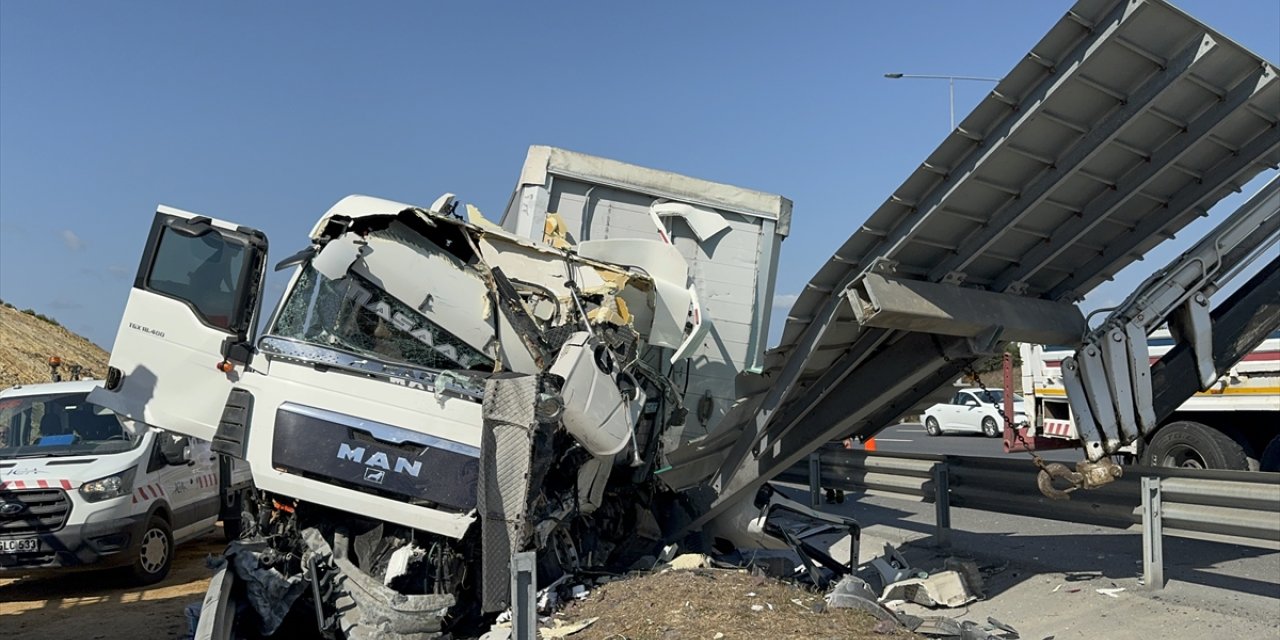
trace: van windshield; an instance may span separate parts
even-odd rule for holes
[[[87,392],[39,395],[0,399],[0,460],[5,458],[110,454],[129,450],[138,445],[140,439],[124,428],[113,412],[87,402]]]

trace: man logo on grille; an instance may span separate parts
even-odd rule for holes
[[[19,514],[26,509],[26,505],[19,502],[9,502],[0,504],[0,515],[10,516]]]

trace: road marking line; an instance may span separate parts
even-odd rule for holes
[[[878,437],[875,439],[879,442],[913,442],[913,440],[907,439],[896,439],[882,438]]]
[[[900,429],[899,432],[904,433],[924,433],[927,431],[924,429]]]

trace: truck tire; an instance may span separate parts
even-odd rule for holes
[[[170,526],[167,521],[157,515],[152,515],[142,533],[137,555],[129,571],[134,583],[141,585],[154,584],[164,579],[170,571],[173,557],[174,542]]]
[[[925,421],[925,427],[927,435],[932,436],[937,436],[941,435],[942,431],[936,419],[932,417],[927,417]]]
[[[1260,470],[1266,472],[1280,472],[1280,436],[1275,436],[1270,442],[1264,450],[1260,459]]]
[[[1142,458],[1146,465],[1155,466],[1247,471],[1250,467],[1248,455],[1243,446],[1224,432],[1206,425],[1190,421],[1177,421],[1161,427],[1147,445]]]

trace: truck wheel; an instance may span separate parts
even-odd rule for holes
[[[137,557],[131,567],[131,575],[135,583],[145,585],[157,583],[166,577],[171,567],[174,543],[170,526],[162,517],[152,515],[142,534]]]
[[[985,436],[990,437],[998,437],[1001,435],[1001,431],[998,427],[996,421],[990,417],[984,417],[982,421],[982,431]]]
[[[1270,442],[1265,449],[1260,459],[1260,470],[1267,472],[1280,472],[1280,436],[1275,436]]]
[[[1145,449],[1143,456],[1145,464],[1153,466],[1231,470],[1249,470],[1248,454],[1239,443],[1221,431],[1199,423],[1188,421],[1178,421],[1160,428]]]
[[[942,432],[936,419],[932,417],[927,417],[925,421],[925,427],[928,436],[939,436]]]

